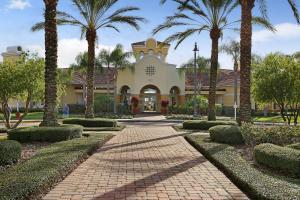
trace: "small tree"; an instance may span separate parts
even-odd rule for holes
[[[284,121],[290,124],[293,119],[295,124],[297,124],[298,117],[300,113],[300,79],[299,81],[300,73],[300,65],[299,61],[296,61],[293,57],[287,56],[278,53],[268,55],[260,64],[255,66],[253,72],[253,91],[255,99],[259,102],[264,103],[275,103],[279,106],[281,115]]]
[[[4,117],[5,125],[8,128],[15,128],[21,123],[24,118],[28,113],[30,108],[30,102],[43,99],[44,83],[44,69],[45,67],[44,60],[33,56],[31,57],[25,56],[17,60],[10,60],[0,64],[0,97],[1,111]],[[9,105],[9,101],[15,99],[20,99],[24,101],[24,113],[20,117],[16,123],[12,125],[10,119],[11,109]]]

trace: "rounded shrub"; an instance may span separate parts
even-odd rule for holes
[[[63,126],[55,127],[28,127],[20,128],[8,131],[8,139],[11,140],[15,140],[21,142],[32,142],[36,141],[49,142],[55,142],[73,139],[73,138],[77,138],[81,137],[83,131],[83,127],[78,125],[61,125]]]
[[[211,128],[209,130],[211,140],[219,143],[232,144],[243,144],[243,138],[241,134],[240,128],[238,126],[228,125],[219,125]]]
[[[117,126],[117,122],[116,120],[108,119],[65,119],[64,121],[63,119],[63,124],[75,124],[80,125],[84,127],[115,127]]]
[[[7,140],[3,141],[0,141],[0,166],[8,165],[17,162],[19,158],[20,160],[21,154],[21,145],[19,142],[11,140]]]
[[[232,121],[215,121],[197,120],[188,120],[183,122],[183,129],[187,129],[202,130],[207,130],[211,128],[212,127],[220,125],[237,125],[237,123]]]
[[[298,177],[300,177],[300,151],[290,148],[287,147],[283,147],[276,145],[268,143],[264,143],[266,144],[261,144],[256,146],[254,149],[254,157],[256,162],[271,168],[280,170],[284,170],[296,175]]]

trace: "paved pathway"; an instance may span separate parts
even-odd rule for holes
[[[60,199],[73,199],[94,200],[99,199],[110,200],[140,200],[145,199],[149,200],[186,199],[205,200],[234,199],[248,199],[230,180],[208,161],[176,132],[169,126],[154,126],[152,125],[146,126],[131,125],[107,143],[79,167],[43,198],[47,200]]]

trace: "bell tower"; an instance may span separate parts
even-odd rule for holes
[[[170,44],[165,43],[154,40],[156,39],[151,38],[145,41],[134,43],[132,45],[133,52],[135,57],[137,61],[142,60],[145,55],[149,55],[156,56],[164,62],[166,62],[166,57],[167,57],[170,46]]]

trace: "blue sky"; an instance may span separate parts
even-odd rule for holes
[[[43,0],[1,0],[0,11],[0,22],[1,26],[0,33],[0,52],[4,52],[7,46],[20,45],[27,49],[38,52],[42,57],[44,50],[44,39],[43,32],[33,33],[29,30],[34,23],[43,20]],[[163,22],[165,17],[173,13],[175,9],[175,4],[170,2],[162,6],[159,4],[159,0],[120,0],[113,9],[131,5],[140,7],[141,11],[134,12],[135,15],[141,15],[147,19],[148,23],[141,25],[141,30],[137,31],[126,26],[120,26],[123,32],[119,33],[109,30],[102,30],[98,32],[99,40],[99,48],[111,48],[118,43],[123,44],[127,50],[131,50],[131,43],[144,40],[150,37],[153,37],[158,40],[163,40],[169,35],[175,31],[179,31],[183,29],[174,29],[152,36],[151,31],[159,24]],[[300,26],[297,26],[287,2],[287,0],[268,0],[268,8],[270,20],[277,29],[275,34],[255,26],[253,36],[253,52],[263,56],[268,53],[279,51],[290,54],[296,51],[300,51]],[[59,63],[60,67],[66,67],[73,62],[75,57],[78,53],[87,49],[87,45],[85,40],[80,40],[80,33],[79,29],[75,27],[66,26],[59,28]],[[192,56],[192,51],[194,42],[199,43],[200,53],[201,56],[209,57],[211,49],[211,42],[207,32],[204,32],[199,35],[195,35],[187,40],[175,51],[173,44],[168,57],[168,62],[179,65],[189,60]],[[70,0],[59,0],[59,10],[64,11],[76,16],[77,12]],[[232,65],[231,58],[225,54],[220,54],[220,61],[221,67],[231,69]],[[221,44],[226,42],[231,39],[238,39],[238,33],[230,31],[225,31]],[[235,20],[239,19],[240,13],[240,9],[238,9],[230,16],[230,20]],[[258,9],[255,7],[255,15],[258,15]]]

